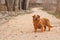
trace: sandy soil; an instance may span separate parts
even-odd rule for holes
[[[56,16],[51,15],[46,12],[41,10],[38,8],[33,8],[31,9],[32,13],[30,14],[20,15],[15,17],[8,22],[0,26],[0,40],[60,40],[60,26],[59,23],[60,25],[60,20],[55,17]],[[32,15],[35,15],[33,14],[38,14],[42,17],[48,18],[51,22],[51,25],[55,26],[50,30],[52,31],[47,31],[47,30],[44,32],[38,32],[34,33],[34,31],[32,21]]]

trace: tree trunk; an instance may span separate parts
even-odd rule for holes
[[[44,1],[43,6],[43,7],[45,10],[49,10],[49,6],[50,8],[49,4],[49,0],[42,0]]]
[[[13,11],[13,8],[14,0],[5,0],[8,12],[9,11]]]
[[[21,6],[22,3],[22,0],[19,0],[19,10],[23,9],[22,8],[22,4]]]
[[[5,0],[1,0],[1,4],[5,4]]]
[[[30,8],[29,7],[29,0],[27,0],[26,3],[26,9]]]
[[[14,10],[16,11],[20,10],[18,9],[19,7],[19,0],[15,0],[14,6]]]
[[[22,5],[22,9],[24,10],[28,9],[29,5],[29,0],[23,0]]]
[[[5,0],[0,0],[0,4],[5,4]]]
[[[22,9],[25,10],[26,10],[26,0],[23,0],[22,3]]]
[[[1,4],[1,0],[0,0],[0,4]]]
[[[58,0],[56,5],[56,9],[55,13],[60,13],[60,0]]]

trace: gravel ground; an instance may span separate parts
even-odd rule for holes
[[[60,22],[60,19],[58,19],[54,16],[47,13],[48,12],[43,11],[38,8],[33,8],[31,9],[32,13],[31,14],[19,15],[12,18],[14,19],[11,19],[7,22],[0,26],[0,40],[60,40],[60,24],[59,26]],[[50,30],[52,31],[47,31],[47,30],[44,32],[40,32],[40,31],[35,33],[34,30],[32,22],[32,15],[35,15],[33,14],[38,14],[42,17],[47,18],[51,21],[51,25],[55,26]]]
[[[31,13],[31,11],[27,10],[26,11],[14,12],[2,11],[0,13],[0,25],[5,23],[9,21],[11,19],[19,15],[23,15],[27,13]]]

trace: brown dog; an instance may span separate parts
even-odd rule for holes
[[[46,27],[48,27],[48,31],[50,31],[50,29],[52,26],[51,27],[49,19],[45,18],[40,18],[40,16],[38,15],[33,15],[33,23],[35,31],[36,33],[37,29],[41,29],[41,33],[42,32],[46,30]]]

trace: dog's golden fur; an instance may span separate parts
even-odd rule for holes
[[[41,33],[42,32],[46,30],[46,27],[48,27],[48,31],[50,31],[50,29],[52,26],[51,27],[49,19],[45,18],[40,18],[40,16],[38,15],[33,15],[33,23],[35,31],[36,33],[37,29],[41,29]]]

